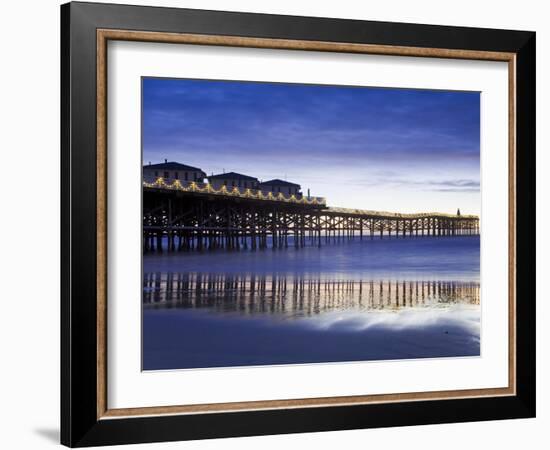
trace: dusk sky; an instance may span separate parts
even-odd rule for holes
[[[143,83],[143,163],[159,163],[165,159],[199,167],[208,174],[234,171],[266,180],[278,178],[301,184],[303,194],[310,188],[312,196],[325,196],[329,206],[404,212],[440,211],[454,213],[460,207],[462,214],[480,214],[480,96],[478,92],[464,92],[268,83],[144,78]]]

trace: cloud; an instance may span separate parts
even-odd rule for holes
[[[405,187],[437,192],[480,192],[480,182],[473,179],[460,179],[438,180],[428,179],[424,180],[412,179],[403,179],[401,175],[394,172],[388,172],[386,175],[373,177],[365,181],[359,181],[358,184],[368,187]]]
[[[447,192],[452,193],[450,192],[461,193],[479,193],[481,189],[477,188],[434,188],[432,189],[428,189],[429,191],[436,192],[443,192],[443,193]]]
[[[425,190],[430,190],[436,192],[480,192],[480,182],[476,180],[468,179],[460,179],[458,180],[430,181],[426,183],[429,187]]]
[[[457,188],[480,188],[480,182],[475,180],[467,179],[459,179],[457,180],[431,181],[427,182],[426,184],[438,186],[446,186],[452,188],[452,187]]]
[[[404,159],[433,163],[462,159],[479,160],[479,95],[470,93],[321,86],[188,80],[146,80],[144,91],[144,147],[146,152],[164,152],[175,148],[181,151],[277,153],[281,155],[318,155],[334,161],[344,158],[365,158],[371,161],[384,161],[389,163]]]

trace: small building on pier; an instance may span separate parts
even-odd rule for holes
[[[278,179],[274,179],[272,180],[266,181],[259,184],[259,189],[263,192],[281,193],[287,196],[293,195],[297,196],[301,196],[301,185]]]
[[[143,166],[143,180],[147,182],[151,183],[162,177],[167,184],[172,183],[178,179],[183,185],[187,182],[192,182],[203,183],[206,177],[206,173],[199,168],[175,162],[169,162],[165,159],[164,163],[154,164],[149,163],[148,165]]]
[[[208,181],[214,189],[219,189],[223,186],[225,186],[229,189],[235,187],[243,189],[259,189],[259,181],[257,178],[242,174],[234,172],[221,173],[223,174],[212,175],[208,177]]]

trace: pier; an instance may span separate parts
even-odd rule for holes
[[[153,182],[143,182],[143,252],[150,252],[203,250],[277,249],[292,246],[299,248],[309,245],[321,246],[325,243],[359,239],[420,237],[424,236],[443,237],[479,234],[479,217],[473,215],[447,214],[432,212],[408,214],[356,209],[328,207],[324,198],[307,196],[266,193],[256,189],[223,186],[216,190],[209,184],[176,181],[167,184],[161,177]]]

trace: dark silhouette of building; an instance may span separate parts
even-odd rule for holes
[[[259,187],[262,191],[276,193],[282,193],[285,195],[301,195],[301,185],[278,179],[271,180],[260,183]]]
[[[171,183],[178,179],[181,183],[190,182],[198,182],[203,183],[206,173],[199,168],[175,162],[169,162],[165,159],[165,163],[154,164],[150,164],[143,166],[143,177],[145,182],[153,182],[162,177],[166,183]]]
[[[208,177],[208,180],[214,189],[219,189],[223,186],[230,188],[234,187],[248,189],[246,188],[254,189],[258,189],[259,181],[257,178],[242,174],[234,172],[221,173],[223,174],[212,175]]]

